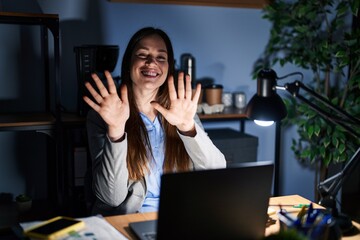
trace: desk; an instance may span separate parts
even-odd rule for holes
[[[136,239],[132,234],[128,226],[129,223],[132,222],[148,220],[152,220],[157,218],[157,212],[151,212],[149,213],[142,213],[122,215],[105,217],[106,220],[119,231],[124,235],[130,239]],[[301,209],[295,208],[290,207],[297,204],[305,204],[311,202],[308,200],[298,195],[290,195],[288,196],[274,197],[270,198],[269,206],[278,211],[278,205],[281,204],[283,208],[290,212],[292,211],[297,212]],[[271,225],[265,229],[265,236],[269,236],[270,234],[277,233],[280,227],[279,225],[279,221],[276,221],[276,224]],[[348,237],[344,237],[341,239],[360,239],[360,231],[357,235]],[[360,229],[360,223],[353,222],[354,226],[358,229]],[[270,214],[272,218],[277,220],[277,214]],[[315,204],[315,208],[322,208],[322,206]]]

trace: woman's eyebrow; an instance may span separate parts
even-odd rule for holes
[[[157,51],[167,53],[167,50],[165,49],[160,49]]]
[[[144,46],[140,46],[136,49],[139,50],[150,50],[148,47]],[[158,52],[162,52],[167,54],[167,50],[165,49],[158,49]]]

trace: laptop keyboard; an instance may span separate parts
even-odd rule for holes
[[[152,233],[145,233],[144,236],[146,239],[151,240],[156,240],[156,233],[154,232],[150,232]]]

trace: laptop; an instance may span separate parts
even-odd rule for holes
[[[180,239],[184,240],[199,239],[259,239],[263,238],[268,217],[267,210],[271,193],[273,178],[273,162],[261,162],[234,163],[223,169],[216,169],[195,171],[179,173],[171,173],[162,175],[161,183],[158,219],[130,223],[129,227],[140,240],[150,239],[156,239],[160,240],[169,239],[175,240]]]

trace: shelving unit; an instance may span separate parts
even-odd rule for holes
[[[50,129],[51,128],[55,127],[55,120],[60,120],[61,114],[60,116],[61,100],[60,96],[61,94],[60,75],[59,64],[60,60],[59,45],[59,19],[57,14],[32,14],[24,13],[4,12],[0,12],[0,23],[3,24],[26,25],[33,25],[41,27],[41,40],[45,71],[44,73],[45,79],[44,83],[47,89],[46,100],[46,114],[42,113],[32,113],[33,119],[32,119],[25,117],[24,119],[20,117],[10,119],[20,122],[24,126],[36,126],[39,120],[43,124],[49,124]],[[53,73],[50,72],[50,64],[48,36],[48,30],[52,33],[53,37],[54,56],[53,65]],[[14,122],[7,122],[6,119],[10,117],[1,117],[0,127],[5,129],[9,125],[14,125]],[[55,94],[51,96],[52,91],[51,86],[51,75],[53,75],[53,80],[55,84]],[[51,106],[51,99],[54,99],[55,106]],[[33,118],[37,120],[34,123]],[[54,119],[50,118],[54,116]]]
[[[57,14],[35,14],[8,12],[0,12],[0,24],[16,25],[20,26],[29,25],[40,27],[41,54],[42,62],[44,69],[44,81],[43,86],[45,90],[44,111],[29,112],[23,113],[15,112],[5,112],[0,108],[0,132],[9,131],[30,131],[47,134],[52,140],[47,142],[54,145],[48,148],[48,155],[52,157],[47,157],[48,199],[54,206],[60,205],[62,198],[62,192],[63,188],[60,173],[62,166],[62,132],[61,109],[61,95],[60,74],[59,63],[60,65],[59,40],[59,18]],[[51,58],[49,52],[50,46],[49,33],[52,34],[52,55]]]

